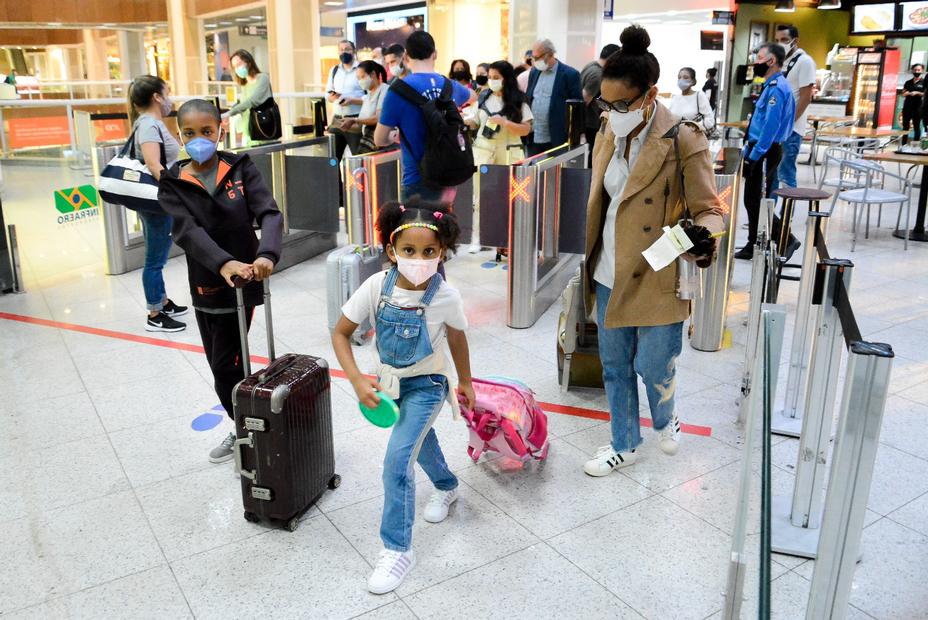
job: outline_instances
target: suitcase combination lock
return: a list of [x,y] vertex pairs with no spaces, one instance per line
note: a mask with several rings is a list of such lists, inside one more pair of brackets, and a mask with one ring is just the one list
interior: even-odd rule
[[262,418],[246,417],[244,421],[244,426],[246,430],[253,431],[266,432],[267,429],[266,420]]

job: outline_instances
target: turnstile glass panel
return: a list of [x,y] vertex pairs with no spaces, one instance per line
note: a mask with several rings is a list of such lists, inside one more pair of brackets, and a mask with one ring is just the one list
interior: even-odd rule
[[508,237],[509,231],[509,211],[512,188],[510,188],[510,167],[503,165],[482,165],[479,170],[479,189],[480,197],[478,207],[480,211],[479,224],[480,245],[492,247],[507,247],[509,243]]
[[337,233],[339,229],[338,213],[340,198],[340,177],[336,159],[326,156],[314,156],[302,153],[311,151],[312,147],[305,149],[299,149],[300,153],[287,154],[284,160],[286,175],[286,205],[289,228],[293,230],[302,230]]

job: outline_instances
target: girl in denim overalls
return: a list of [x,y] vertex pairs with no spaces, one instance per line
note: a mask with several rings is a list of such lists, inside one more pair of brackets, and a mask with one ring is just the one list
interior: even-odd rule
[[[436,271],[447,250],[455,249],[459,231],[457,221],[446,206],[411,200],[404,204],[390,203],[380,210],[377,225],[383,247],[393,266],[364,282],[342,309],[343,313],[333,335],[333,345],[340,364],[351,381],[361,403],[374,408],[380,400],[374,392],[381,391],[391,396],[400,407],[400,415],[389,440],[383,471],[385,497],[381,533],[384,549],[367,585],[370,591],[379,595],[396,589],[416,562],[411,543],[415,506],[414,462],[418,462],[436,488],[424,512],[424,520],[434,523],[444,520],[457,496],[458,481],[447,465],[432,426],[446,399],[457,416],[457,393],[472,407],[474,400],[465,332],[467,324],[460,295]],[[375,325],[380,365],[377,380],[364,376],[357,367],[349,341],[356,328],[369,317]],[[444,350],[446,340],[456,367],[457,385]]]

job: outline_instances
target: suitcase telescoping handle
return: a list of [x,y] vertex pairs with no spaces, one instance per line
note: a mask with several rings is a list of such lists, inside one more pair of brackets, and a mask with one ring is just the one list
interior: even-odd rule
[[[236,308],[238,317],[244,373],[244,377],[248,378],[251,374],[250,356],[248,342],[248,330],[245,311],[243,287],[251,281],[235,275],[232,280],[236,295]],[[263,283],[263,290],[269,361],[273,362],[275,358],[274,338],[271,307],[271,295],[269,285],[269,278],[264,278]]]

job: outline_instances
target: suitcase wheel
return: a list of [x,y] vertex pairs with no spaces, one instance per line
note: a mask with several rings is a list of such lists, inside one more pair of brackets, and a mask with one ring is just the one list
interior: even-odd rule
[[341,483],[341,478],[338,474],[334,474],[328,483],[328,488],[331,490],[337,489]]
[[245,520],[254,523],[260,522],[260,517],[256,514],[251,512],[245,511],[244,516]]
[[288,531],[293,532],[298,528],[299,522],[299,517],[293,517],[287,522],[285,527]]

